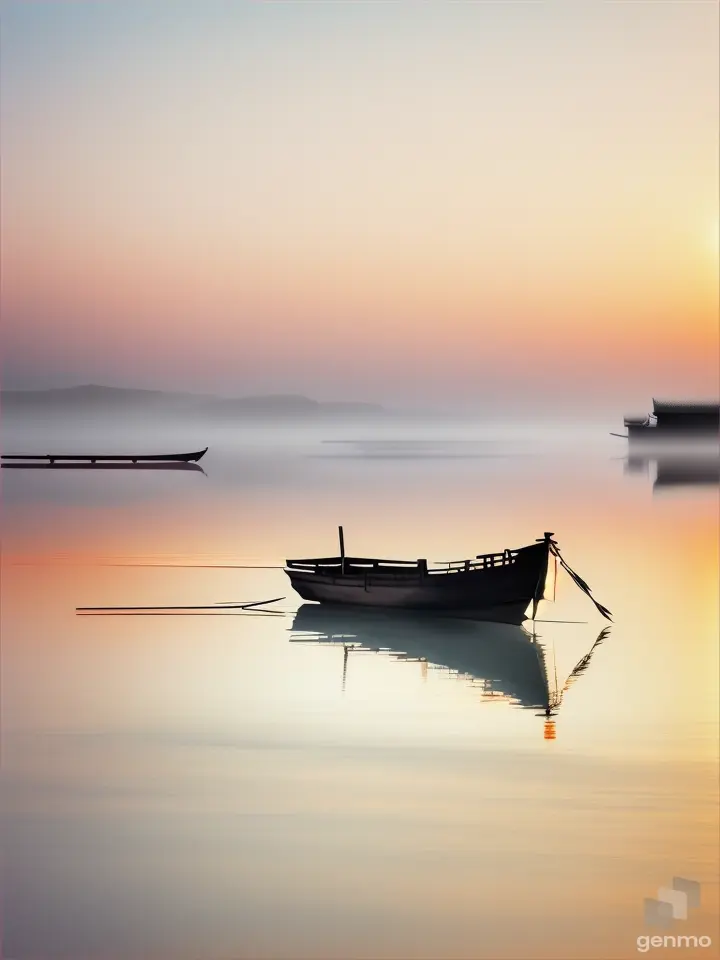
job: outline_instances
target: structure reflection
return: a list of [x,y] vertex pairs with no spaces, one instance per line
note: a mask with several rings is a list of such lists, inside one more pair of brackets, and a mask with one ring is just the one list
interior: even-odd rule
[[660,454],[631,454],[625,461],[625,474],[653,476],[653,490],[666,488],[709,487],[720,485],[720,454],[716,450],[711,452]]

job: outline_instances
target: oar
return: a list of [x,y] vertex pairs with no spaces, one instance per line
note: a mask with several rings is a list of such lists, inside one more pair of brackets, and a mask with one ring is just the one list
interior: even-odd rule
[[255,608],[251,610],[231,610],[227,609],[191,611],[183,610],[115,610],[79,611],[77,615],[92,617],[117,617],[121,616],[134,617],[175,617],[242,616],[240,615],[260,617],[265,616],[282,617],[286,615],[281,611],[266,610],[261,608]]
[[[256,606],[263,606],[270,603],[277,602],[286,599],[283,597],[265,601],[259,601],[241,605],[245,608]],[[234,605],[237,601],[231,601],[227,602],[218,602],[216,606],[228,607]]]
[[[284,597],[263,601],[257,601],[239,605],[243,609],[248,609],[254,607],[259,607],[286,599]],[[227,608],[236,605],[233,601],[229,602],[222,602],[215,605]]]
[[79,607],[75,610],[81,612],[106,611],[146,611],[169,610],[213,610],[217,611],[221,606],[224,609],[247,609],[264,606],[285,599],[285,597],[246,603],[225,604],[169,606],[156,605],[154,606],[119,606],[97,607]]

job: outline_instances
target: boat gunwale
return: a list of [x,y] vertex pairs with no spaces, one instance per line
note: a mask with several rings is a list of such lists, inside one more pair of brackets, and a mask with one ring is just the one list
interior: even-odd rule
[[306,574],[312,576],[325,576],[331,579],[335,578],[345,580],[366,578],[370,575],[375,579],[383,576],[394,579],[405,578],[418,574],[422,576],[438,576],[451,574],[474,573],[485,572],[492,569],[502,569],[515,566],[519,553],[526,548],[521,548],[477,556],[473,559],[450,561],[444,567],[427,567],[426,562],[421,560],[409,561],[382,560],[374,558],[339,557],[295,560],[286,560],[285,569],[288,574]]

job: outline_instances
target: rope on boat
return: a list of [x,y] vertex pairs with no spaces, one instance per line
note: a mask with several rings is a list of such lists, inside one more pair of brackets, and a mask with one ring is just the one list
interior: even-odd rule
[[600,603],[593,597],[589,585],[569,566],[560,553],[559,549],[555,541],[550,540],[550,549],[569,576],[578,586],[591,600],[603,617],[612,622],[612,616],[611,611]]

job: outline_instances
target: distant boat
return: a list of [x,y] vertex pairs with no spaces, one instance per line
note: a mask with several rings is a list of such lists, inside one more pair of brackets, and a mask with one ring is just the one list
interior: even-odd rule
[[66,461],[54,462],[20,461],[1,462],[2,469],[35,470],[55,471],[64,470],[79,471],[147,471],[200,472],[205,476],[205,472],[200,464],[182,461],[153,461],[140,463],[111,461],[98,463]]
[[532,545],[450,563],[441,568],[429,568],[427,560],[399,561],[345,556],[343,530],[340,526],[340,556],[314,559],[287,560],[285,570],[295,591],[305,600],[329,604],[425,611],[436,614],[519,625],[525,621],[528,607],[532,604],[531,619],[535,619],[538,603],[544,598],[550,556],[554,555],[575,581],[590,597],[604,616],[611,619],[609,611],[594,600],[587,585],[566,564],[550,531]]
[[87,454],[83,455],[71,454],[14,454],[2,455],[2,461],[43,461],[51,464],[65,462],[86,462],[92,464],[102,462],[125,463],[132,463],[193,462],[197,462],[204,456],[208,449],[208,446],[202,450],[188,453],[150,455],[150,454],[125,455],[105,454]]
[[626,417],[623,422],[628,432],[626,436],[629,440],[656,441],[694,441],[717,440],[720,436],[720,403],[712,402],[661,401],[653,400],[653,413],[643,417]]

